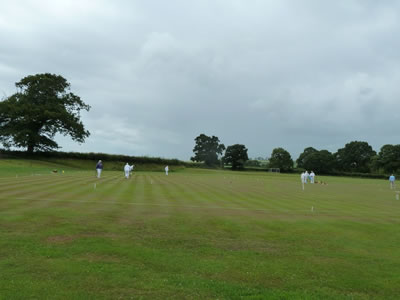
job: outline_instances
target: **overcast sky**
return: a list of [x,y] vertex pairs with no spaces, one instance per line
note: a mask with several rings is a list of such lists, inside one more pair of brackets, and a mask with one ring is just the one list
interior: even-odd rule
[[84,144],[79,145],[68,138],[57,137],[62,151],[101,152],[117,154],[159,156],[187,160],[193,155],[194,138],[202,133],[217,136],[226,146],[238,143],[246,145],[250,157],[269,156],[275,147],[284,147],[296,159],[306,146],[334,151],[353,140],[367,141],[377,152],[383,144],[398,144],[400,112],[400,1],[340,0],[336,1],[288,0],[149,0],[143,1],[103,0],[13,0],[0,3],[0,91],[2,99],[16,92],[15,82],[28,75],[47,73],[61,75],[71,83],[71,90],[93,108],[81,117],[91,135]]

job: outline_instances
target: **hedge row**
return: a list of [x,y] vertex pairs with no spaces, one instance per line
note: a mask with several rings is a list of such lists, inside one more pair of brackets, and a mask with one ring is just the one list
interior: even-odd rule
[[[362,173],[358,173],[344,172],[335,171],[325,174],[318,174],[316,175],[335,176],[341,176],[348,177],[361,178],[382,179],[388,179],[389,175],[387,174],[382,174]],[[262,168],[250,167],[246,167],[246,168],[242,170],[249,171],[261,171],[268,172],[268,169]],[[294,169],[290,172],[281,172],[284,173],[292,173],[299,174],[305,171],[306,170],[300,169]]]
[[332,173],[328,175],[337,176],[343,176],[361,178],[380,179],[388,179],[389,175],[385,174],[381,174],[363,173],[358,173],[340,172],[332,172]]
[[[336,176],[353,177],[358,178],[362,178],[381,179],[388,179],[389,175],[387,174],[383,174],[365,173],[347,172],[337,171],[333,171],[331,172],[318,174],[316,175]],[[296,168],[292,171],[299,174],[305,171],[305,169],[299,168]]]
[[177,159],[168,159],[156,157],[138,156],[116,155],[101,153],[97,153],[61,152],[57,151],[51,152],[35,152],[31,154],[21,151],[15,151],[0,149],[0,154],[2,157],[35,159],[46,158],[72,159],[89,160],[96,161],[100,160],[107,161],[113,161],[134,163],[141,164],[149,164],[168,165],[183,166],[192,167],[192,163],[188,162],[181,161]]

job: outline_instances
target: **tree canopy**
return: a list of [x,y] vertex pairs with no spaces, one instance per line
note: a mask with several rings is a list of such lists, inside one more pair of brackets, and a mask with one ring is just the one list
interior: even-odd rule
[[232,165],[232,169],[241,169],[243,168],[245,163],[248,159],[248,155],[247,152],[248,150],[244,145],[240,144],[236,144],[234,145],[228,146],[225,152],[225,155],[223,159],[225,164],[230,164]]
[[271,156],[269,160],[269,167],[272,168],[278,168],[283,172],[292,170],[293,168],[293,161],[289,152],[282,148],[274,148],[272,152]]
[[195,146],[193,150],[195,155],[190,159],[193,161],[200,162],[204,162],[207,166],[211,166],[219,164],[219,159],[218,155],[222,155],[225,148],[224,144],[221,144],[218,137],[214,136],[210,137],[204,134],[200,134],[199,136],[195,138]]
[[47,73],[28,76],[16,83],[18,92],[0,102],[0,141],[6,148],[13,147],[19,147],[26,148],[29,153],[38,150],[46,151],[59,148],[58,144],[53,140],[57,132],[65,136],[68,135],[75,141],[82,143],[91,134],[85,129],[80,117],[80,110],[90,111],[90,106],[85,104],[79,97],[70,92],[70,84],[62,76]]
[[385,172],[391,173],[395,172],[400,169],[400,145],[392,145],[388,144],[383,146],[382,145],[380,152],[379,151],[378,161],[379,167],[382,167]]
[[320,174],[327,174],[333,171],[335,163],[334,157],[332,153],[326,150],[321,150],[310,154],[308,157],[307,161],[304,168],[308,170],[311,170]]
[[301,153],[299,157],[296,161],[297,165],[297,167],[307,169],[309,169],[307,162],[309,158],[310,155],[314,153],[318,152],[315,148],[311,147],[308,147],[304,149],[303,153]]
[[321,150],[319,151],[312,147],[307,147],[304,151],[299,157],[296,161],[297,163],[297,167],[302,168],[308,170],[312,170],[318,173],[326,174],[332,172],[335,166],[335,161],[334,157],[332,153],[326,150]]
[[351,142],[346,144],[344,148],[339,149],[334,155],[336,163],[336,167],[340,170],[344,171],[363,172],[369,172],[370,168],[371,158],[377,154],[367,142],[355,141]]

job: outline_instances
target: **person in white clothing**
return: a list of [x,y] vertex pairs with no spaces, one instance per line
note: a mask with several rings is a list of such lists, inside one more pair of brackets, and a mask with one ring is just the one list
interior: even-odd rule
[[131,168],[131,167],[127,162],[126,165],[124,167],[125,178],[128,179],[129,179]]
[[306,181],[306,175],[304,171],[302,174],[301,172],[301,176],[302,188],[304,191],[304,184]]
[[310,180],[312,184],[315,182],[315,173],[312,171],[311,170],[310,176]]
[[165,174],[168,175],[169,168],[168,165],[165,167]]
[[305,181],[303,182],[307,183],[309,179],[309,175],[310,176],[308,172],[309,171],[305,171],[304,175],[305,173],[304,177],[305,175]]

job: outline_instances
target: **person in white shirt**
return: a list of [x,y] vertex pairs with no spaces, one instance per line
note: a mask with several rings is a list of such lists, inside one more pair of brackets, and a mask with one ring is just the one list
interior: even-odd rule
[[129,179],[131,168],[131,167],[127,162],[126,165],[124,167],[125,178],[128,179]]
[[306,181],[306,175],[304,171],[302,174],[301,172],[301,176],[302,188],[304,191],[304,184]]
[[168,175],[169,168],[168,165],[165,167],[165,174]]
[[310,176],[308,172],[309,171],[305,171],[304,175],[305,173],[304,177],[305,175],[305,181],[303,182],[307,183],[309,179],[309,175]]
[[311,170],[310,176],[310,180],[312,184],[315,182],[315,173],[312,171]]

